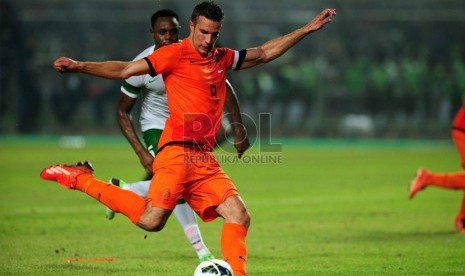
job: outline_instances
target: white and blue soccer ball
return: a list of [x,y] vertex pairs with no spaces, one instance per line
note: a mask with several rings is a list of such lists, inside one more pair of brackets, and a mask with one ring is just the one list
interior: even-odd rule
[[231,267],[226,261],[218,259],[211,259],[213,260],[204,261],[200,263],[197,267],[194,272],[194,276],[214,275],[223,276],[234,276],[233,271]]

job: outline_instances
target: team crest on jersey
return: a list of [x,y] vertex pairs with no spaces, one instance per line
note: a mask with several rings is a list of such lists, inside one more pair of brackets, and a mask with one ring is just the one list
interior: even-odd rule
[[224,48],[215,48],[215,49],[212,53],[209,60],[210,65],[209,67],[212,72],[217,72],[215,73],[222,74],[224,71],[224,67],[223,69],[220,65],[220,61],[224,56],[226,52]]

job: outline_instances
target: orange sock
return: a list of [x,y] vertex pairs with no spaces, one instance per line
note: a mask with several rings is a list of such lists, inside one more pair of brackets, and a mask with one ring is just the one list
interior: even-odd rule
[[427,180],[427,184],[430,185],[438,186],[443,188],[456,189],[461,189],[465,190],[465,172],[458,172],[456,173],[435,174],[433,173],[429,174]]
[[246,275],[246,267],[247,251],[247,247],[245,239],[247,234],[247,229],[243,225],[235,223],[224,223],[222,231],[221,240],[221,246],[224,260],[230,264],[236,276],[241,276]]
[[129,218],[135,225],[138,222],[145,209],[146,204],[146,200],[131,191],[124,190],[114,185],[94,178],[93,176],[85,174],[78,177],[77,180],[76,189],[81,191],[89,195],[102,203],[114,211],[122,214]]

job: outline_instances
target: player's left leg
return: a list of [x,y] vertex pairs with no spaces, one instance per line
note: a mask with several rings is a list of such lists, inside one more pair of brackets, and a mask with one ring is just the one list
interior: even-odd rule
[[246,275],[247,246],[246,241],[246,237],[250,221],[250,216],[246,208],[244,203],[241,199],[235,186],[232,181],[224,172],[220,167],[213,153],[194,150],[187,154],[196,161],[195,166],[190,166],[191,170],[189,176],[193,183],[187,187],[184,197],[191,207],[205,222],[211,221],[220,216],[225,219],[221,235],[221,247],[224,260],[230,264],[234,272],[234,275],[241,276]]
[[250,216],[241,198],[237,195],[233,195],[228,198],[216,208],[217,213],[221,215],[225,220],[222,231],[221,238],[221,246],[224,260],[230,264],[233,270],[235,275],[246,275],[246,265],[248,250],[246,242],[246,237],[250,221]]

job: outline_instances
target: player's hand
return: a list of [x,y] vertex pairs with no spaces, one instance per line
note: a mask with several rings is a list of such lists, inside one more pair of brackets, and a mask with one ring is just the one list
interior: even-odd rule
[[250,147],[250,143],[248,138],[247,135],[246,129],[242,126],[241,127],[237,127],[235,130],[235,140],[234,145],[236,149],[238,158],[241,158],[245,151]]
[[151,176],[153,175],[153,165],[154,157],[147,151],[145,151],[139,154],[140,163],[142,164],[142,165],[147,174]]
[[307,26],[309,29],[309,31],[316,31],[320,29],[326,24],[332,21],[333,19],[336,15],[336,13],[335,9],[325,9],[308,24]]
[[54,63],[53,66],[55,70],[61,73],[72,72],[76,72],[78,69],[78,62],[69,58],[65,57],[61,57],[54,61]]

